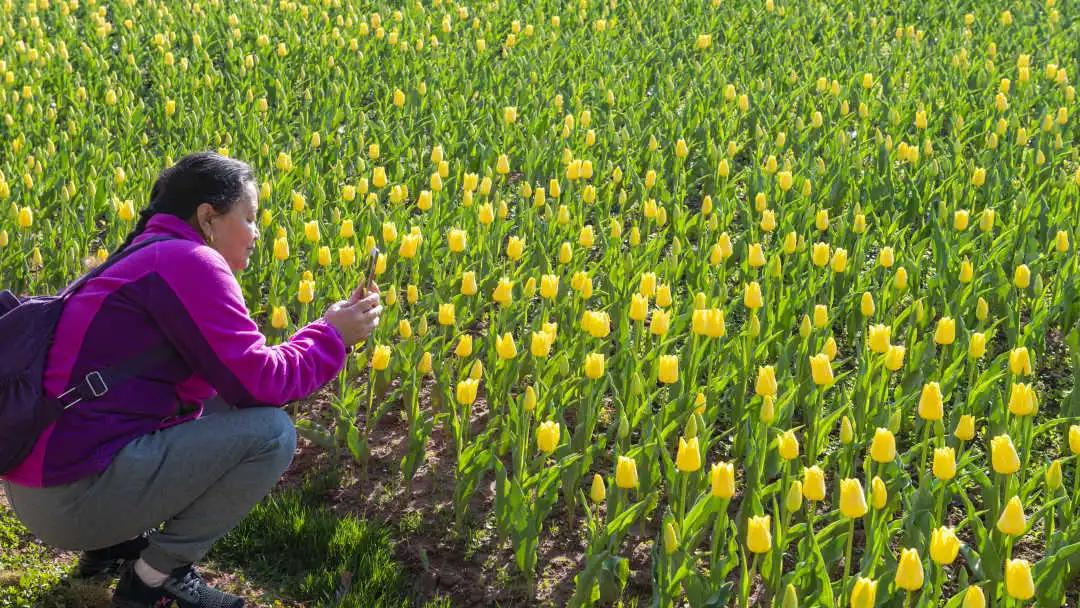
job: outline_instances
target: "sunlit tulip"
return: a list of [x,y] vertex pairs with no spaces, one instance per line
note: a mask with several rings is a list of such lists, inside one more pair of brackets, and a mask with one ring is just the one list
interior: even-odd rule
[[760,396],[775,396],[778,390],[778,386],[775,375],[775,370],[774,366],[768,365],[759,367],[755,384],[755,393]]
[[955,477],[957,468],[954,449],[951,447],[944,447],[942,448],[935,448],[933,458],[932,470],[935,477],[940,480],[947,481]]
[[728,462],[721,462],[713,464],[710,470],[710,479],[711,495],[724,499],[729,499],[735,495],[735,484],[734,467],[732,463]]
[[996,524],[997,529],[1004,534],[1012,536],[1017,536],[1022,535],[1027,525],[1022,503],[1018,496],[1013,496],[1006,504],[1000,515]]
[[789,430],[781,434],[777,441],[778,452],[783,459],[788,460],[792,460],[798,457],[799,453],[799,443],[793,431]]
[[870,450],[871,457],[875,462],[882,463],[889,463],[896,459],[896,448],[895,437],[891,431],[885,428],[877,427],[875,431]]
[[815,465],[803,469],[802,491],[803,495],[807,500],[814,501],[820,501],[825,499],[826,493],[825,474],[819,466]]
[[943,399],[939,382],[928,382],[923,385],[920,396],[918,407],[918,415],[923,419],[929,421],[934,421],[941,420],[943,416]]
[[924,580],[924,572],[920,557],[917,549],[913,548],[907,548],[902,550],[896,573],[895,580],[897,586],[910,592],[917,591],[923,586]]
[[886,506],[888,499],[888,494],[886,486],[884,482],[879,476],[875,476],[871,482],[871,503],[874,508],[878,510],[882,509]]
[[475,400],[479,381],[475,379],[470,378],[459,382],[456,386],[455,396],[458,403],[462,405],[471,405]]
[[994,437],[991,441],[991,458],[994,471],[999,474],[1008,475],[1017,472],[1020,467],[1020,462],[1019,457],[1009,435],[1003,434]]
[[701,456],[697,437],[695,436],[688,440],[680,436],[676,458],[676,466],[679,471],[684,472],[695,472],[701,468]]
[[1005,575],[1006,591],[1010,597],[1023,601],[1031,599],[1035,594],[1035,588],[1030,563],[1024,559],[1009,559],[1005,567]]
[[850,600],[850,604],[851,608],[874,608],[876,600],[877,581],[863,577],[857,577],[852,588]]
[[546,454],[552,453],[558,446],[560,435],[560,428],[559,423],[552,421],[546,421],[539,424],[537,431],[537,443],[538,449]]
[[636,464],[636,461],[632,458],[623,456],[619,456],[617,460],[616,471],[616,486],[622,489],[631,489],[637,487],[639,482]]
[[747,547],[751,552],[759,554],[769,552],[772,546],[771,525],[771,517],[768,515],[750,517],[747,523]]
[[840,486],[840,494],[839,507],[842,514],[846,517],[852,519],[861,518],[867,513],[868,509],[864,490],[860,481],[856,478],[841,479]]

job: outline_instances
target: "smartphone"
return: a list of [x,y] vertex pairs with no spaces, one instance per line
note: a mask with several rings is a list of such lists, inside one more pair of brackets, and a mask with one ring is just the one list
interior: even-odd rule
[[367,287],[375,280],[377,263],[380,253],[377,246],[373,246],[370,252],[369,270],[366,279],[361,287],[362,298],[367,295]]

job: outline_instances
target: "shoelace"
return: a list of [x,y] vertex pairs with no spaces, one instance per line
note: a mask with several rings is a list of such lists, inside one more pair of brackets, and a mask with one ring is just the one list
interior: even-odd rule
[[198,573],[193,569],[188,569],[182,578],[178,581],[177,586],[178,590],[184,594],[198,599],[198,590],[202,582],[202,580]]

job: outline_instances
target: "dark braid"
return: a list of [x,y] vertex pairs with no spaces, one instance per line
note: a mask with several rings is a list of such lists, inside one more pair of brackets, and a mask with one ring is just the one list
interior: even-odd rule
[[210,203],[218,213],[227,213],[241,196],[246,183],[256,181],[252,168],[244,162],[226,157],[211,151],[190,154],[182,158],[174,165],[165,169],[160,173],[151,190],[149,204],[139,212],[139,220],[124,242],[113,252],[111,257],[120,254],[144,231],[149,220],[158,213],[168,213],[189,222],[194,216],[199,205],[203,203]]

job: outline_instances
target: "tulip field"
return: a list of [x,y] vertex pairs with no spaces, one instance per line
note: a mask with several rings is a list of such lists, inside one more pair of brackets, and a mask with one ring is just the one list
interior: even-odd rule
[[[1080,9],[1072,1],[917,2],[537,0],[476,2],[0,0],[0,275],[22,293],[54,293],[124,241],[159,171],[187,152],[210,148],[251,163],[259,177],[262,237],[248,269],[238,274],[250,310],[271,343],[280,343],[358,285],[374,245],[385,311],[374,336],[356,349],[333,389],[332,424],[310,420],[294,405],[301,435],[368,468],[386,420],[404,420],[406,441],[395,475],[405,487],[424,466],[436,434],[454,457],[437,472],[453,498],[452,537],[487,517],[509,555],[508,578],[525,590],[516,605],[533,605],[543,566],[538,548],[554,524],[579,530],[580,548],[560,606],[955,606],[1077,606],[1080,601],[1080,158]],[[631,558],[628,535],[652,539],[645,560]]]

